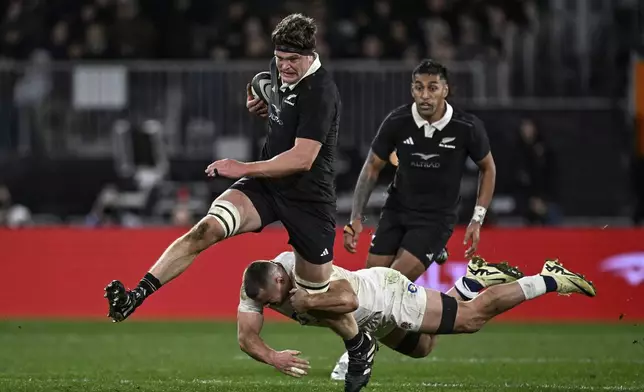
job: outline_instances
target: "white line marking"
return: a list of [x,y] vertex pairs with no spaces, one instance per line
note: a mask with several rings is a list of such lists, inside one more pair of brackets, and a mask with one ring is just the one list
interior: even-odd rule
[[[498,363],[542,364],[555,363],[592,364],[644,364],[644,359],[603,358],[524,358],[502,357],[479,358],[445,357],[430,356],[422,359],[417,359],[404,356],[397,356],[394,358],[387,357],[378,359],[378,362],[397,362],[421,362],[454,363],[460,364],[471,363],[475,364]],[[323,361],[337,361],[337,358],[328,357],[326,356],[310,357],[302,356],[308,360]],[[246,355],[240,354],[233,357],[234,360],[253,360]]]
[[[385,388],[400,387],[413,389],[419,387],[427,387],[453,389],[460,389],[467,388],[471,389],[500,390],[505,389],[520,390],[528,388],[532,390],[573,390],[596,391],[644,391],[644,386],[635,386],[613,385],[605,386],[546,384],[520,383],[513,384],[509,383],[502,384],[488,383],[477,384],[461,383],[440,383],[422,382],[416,383],[384,382],[373,381],[368,384],[372,387],[381,387]],[[261,386],[285,386],[302,385],[325,386],[337,383],[327,379],[299,380],[285,378],[281,380],[273,379],[261,381],[237,379],[233,380],[215,379],[200,379],[186,380],[182,379],[162,380],[135,380],[123,379],[118,382],[122,384],[154,384],[171,382],[186,385],[194,384],[215,385],[231,385],[242,386],[246,385]],[[60,378],[34,379],[30,378],[24,381],[33,382],[60,382],[83,383],[95,383],[104,382],[104,380],[83,378],[74,378],[70,379]],[[6,377],[0,377],[0,381],[19,381],[19,379]]]

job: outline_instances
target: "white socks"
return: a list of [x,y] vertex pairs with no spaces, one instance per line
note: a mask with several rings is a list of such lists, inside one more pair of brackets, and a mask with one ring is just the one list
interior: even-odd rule
[[546,293],[546,285],[545,281],[543,277],[539,275],[531,276],[520,278],[517,282],[521,288],[525,296],[526,300],[532,299],[542,295]]

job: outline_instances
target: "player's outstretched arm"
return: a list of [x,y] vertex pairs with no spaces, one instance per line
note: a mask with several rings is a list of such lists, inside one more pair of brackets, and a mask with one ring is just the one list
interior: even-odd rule
[[334,315],[340,315],[354,312],[359,307],[358,299],[349,282],[345,280],[332,281],[329,286],[329,290],[324,293],[319,293],[312,295],[301,289],[294,289],[289,300],[295,311],[299,313],[305,313],[311,311],[330,313]]
[[321,143],[315,140],[303,138],[296,138],[293,147],[269,160],[249,163],[247,176],[254,177],[284,177],[296,173],[310,170],[321,148]]
[[267,364],[271,364],[271,356],[275,351],[265,344],[260,335],[263,325],[263,321],[264,319],[262,314],[253,312],[238,312],[237,321],[238,319],[238,342],[242,351],[243,351],[254,359]]
[[359,235],[362,230],[362,223],[363,213],[372,192],[377,182],[380,173],[388,162],[380,158],[371,150],[362,168],[353,194],[352,211],[350,220],[350,224],[345,227],[344,236],[344,244],[346,249],[351,253],[355,253]]
[[480,173],[478,195],[476,205],[481,206],[487,209],[489,206],[492,200],[495,188],[496,168],[492,153],[490,152],[481,160],[477,163]]
[[472,258],[476,252],[480,238],[480,229],[492,199],[495,187],[496,169],[493,157],[491,151],[489,139],[483,122],[479,118],[474,118],[472,130],[470,137],[466,144],[468,156],[476,163],[480,171],[478,192],[476,204],[473,216],[471,222],[466,231],[464,241],[464,245],[471,241],[471,244],[464,254],[467,259]]
[[269,160],[246,163],[227,158],[213,162],[207,167],[205,171],[207,175],[212,177],[219,176],[229,178],[256,177],[276,178],[283,177],[300,172],[309,171],[313,164],[321,147],[321,143],[314,140],[300,138],[296,138],[294,146],[290,149],[280,154]]
[[480,171],[479,178],[479,183],[478,194],[474,213],[471,222],[466,231],[464,241],[464,245],[471,241],[471,245],[466,251],[465,256],[468,260],[473,257],[477,249],[480,238],[480,228],[493,197],[495,187],[496,173],[496,166],[491,152],[488,152],[483,159],[477,162]]
[[308,361],[297,357],[301,353],[293,350],[286,350],[278,352],[269,347],[260,337],[260,333],[263,326],[263,314],[252,312],[238,312],[238,340],[241,350],[256,360],[265,363],[274,367],[281,372],[292,377],[300,377],[307,374],[310,367]]
[[387,163],[387,161],[381,159],[371,150],[362,168],[354,191],[352,206],[351,221],[362,219],[364,210],[372,192],[377,182],[380,173]]

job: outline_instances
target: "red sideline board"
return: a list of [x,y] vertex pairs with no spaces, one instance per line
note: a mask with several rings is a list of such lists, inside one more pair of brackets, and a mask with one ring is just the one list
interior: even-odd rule
[[[0,287],[0,318],[36,317],[95,318],[105,317],[107,311],[102,288],[113,279],[119,279],[129,286],[135,285],[168,244],[183,233],[183,229],[83,229],[49,228],[43,229],[0,230],[0,253],[3,278]],[[644,230],[558,229],[504,229],[484,228],[479,253],[489,260],[507,260],[523,269],[526,274],[539,274],[545,258],[558,257],[567,267],[583,273],[595,282],[599,295],[594,299],[578,296],[564,297],[550,294],[520,306],[501,316],[503,320],[526,321],[617,321],[621,315],[627,320],[644,320]],[[186,273],[149,298],[136,314],[136,318],[235,318],[242,272],[248,263],[257,259],[269,259],[288,248],[286,232],[279,228],[269,228],[258,234],[248,234],[220,243],[202,254]],[[451,287],[454,280],[465,273],[463,230],[458,229],[450,242],[450,261],[442,267],[434,265],[417,281],[420,285],[445,291]],[[341,230],[336,237],[335,263],[351,270],[363,268],[369,244],[369,235],[364,233],[358,254],[349,254],[342,247]]]

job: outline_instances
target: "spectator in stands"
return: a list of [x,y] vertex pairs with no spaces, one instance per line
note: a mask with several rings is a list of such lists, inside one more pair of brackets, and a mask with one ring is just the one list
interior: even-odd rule
[[31,224],[32,220],[30,210],[25,206],[18,204],[13,204],[9,190],[5,185],[0,184],[0,227],[7,226],[5,227],[15,228],[25,226]]
[[83,58],[88,59],[108,59],[113,57],[110,52],[107,38],[104,26],[97,23],[93,23],[87,27],[86,32],[84,51]]
[[110,184],[105,186],[101,191],[92,207],[92,209],[85,219],[85,225],[91,227],[101,227],[121,224],[117,206],[119,195],[118,187]]
[[245,53],[245,57],[250,58],[270,58],[273,48],[269,44],[268,36],[264,32],[260,19],[256,17],[252,17],[247,20],[244,25]]
[[189,228],[194,224],[194,221],[192,212],[187,205],[183,204],[179,204],[175,206],[172,212],[172,219],[171,224],[174,226]]
[[190,203],[190,194],[187,188],[180,188],[177,193],[177,197],[174,208],[172,209],[171,222],[172,226],[191,227],[195,223],[194,220],[193,212],[190,208],[189,201]]
[[481,27],[471,15],[463,14],[458,17],[459,47],[456,57],[459,60],[469,60],[479,58],[485,55],[485,48],[482,44],[480,31]]
[[375,35],[367,35],[362,42],[362,57],[369,60],[380,59],[384,56],[384,50],[382,41]]
[[51,144],[51,135],[47,129],[47,109],[53,88],[52,73],[48,51],[38,49],[32,52],[29,65],[15,85],[13,101],[20,114],[20,131],[22,135],[28,135],[28,143],[23,142],[21,147],[36,153],[46,155],[50,153],[49,148]]
[[113,37],[116,54],[119,58],[152,58],[156,57],[157,33],[153,25],[148,18],[140,13],[139,5],[136,0],[123,0],[118,3],[117,10],[116,20],[111,27],[111,36]]
[[232,1],[228,7],[227,14],[223,15],[222,19],[218,21],[221,31],[219,35],[221,39],[223,39],[226,47],[230,54],[231,58],[243,58],[246,50],[244,31],[244,23],[248,13],[246,5],[243,1]]
[[644,156],[637,156],[633,158],[631,169],[631,173],[634,199],[634,209],[632,217],[633,223],[635,226],[644,223]]
[[407,27],[403,21],[399,20],[393,20],[390,25],[389,33],[386,45],[387,49],[387,57],[392,58],[403,58],[405,50],[411,40]]
[[560,219],[557,206],[555,202],[556,175],[555,164],[555,156],[542,137],[532,119],[524,119],[521,124],[513,167],[515,171],[516,185],[516,198],[519,211],[529,224],[536,225],[551,225],[559,223]]
[[51,30],[50,37],[48,42],[46,46],[50,55],[52,59],[57,60],[63,60],[68,58],[69,30],[69,26],[67,22],[60,20],[54,26]]
[[365,54],[374,59],[411,59],[429,56],[444,60],[475,58],[484,53],[489,45],[502,43],[501,54],[506,52],[516,25],[527,20],[528,6],[521,7],[511,2],[499,2],[428,0],[411,3],[388,0],[370,0],[358,2],[326,1],[232,0],[226,3],[203,0],[182,0],[155,3],[136,0],[97,0],[84,2],[24,1],[13,0],[3,9],[0,5],[0,52],[2,56],[24,60],[38,45],[47,48],[54,59],[173,58],[210,57],[221,60],[229,58],[261,58],[270,54],[268,27],[286,11],[299,11],[314,14],[319,22],[319,48],[323,57],[359,57]]

